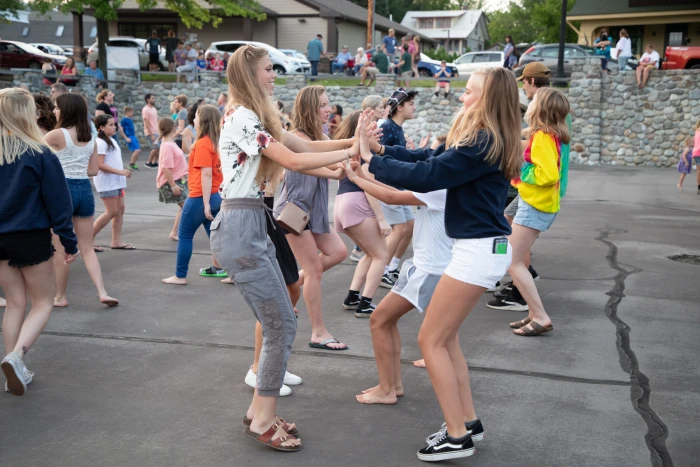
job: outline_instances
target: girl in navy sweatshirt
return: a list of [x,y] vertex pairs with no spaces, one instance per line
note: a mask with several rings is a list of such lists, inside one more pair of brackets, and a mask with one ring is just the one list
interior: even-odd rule
[[[45,143],[36,121],[36,106],[31,93],[19,88],[0,89],[0,287],[6,295],[7,302],[2,327],[6,356],[0,365],[7,379],[5,391],[22,396],[34,375],[26,367],[22,359],[48,323],[53,306],[55,283],[51,229],[58,235],[66,253],[63,261],[71,264],[78,256],[77,239],[73,231],[71,199],[61,165],[57,157]],[[25,321],[27,296],[31,297],[31,308]]]
[[478,440],[483,436],[483,430],[474,410],[470,389],[468,368],[458,341],[457,330],[487,289],[493,287],[507,271],[511,261],[511,248],[507,239],[511,229],[503,214],[510,179],[519,174],[522,158],[520,150],[520,115],[517,85],[511,71],[499,68],[473,73],[460,100],[464,105],[454,119],[445,144],[434,150],[410,150],[400,147],[374,147],[382,157],[372,156],[366,131],[361,132],[361,155],[378,181],[421,193],[447,189],[445,212],[445,228],[447,235],[455,240],[451,259],[435,290],[418,337],[429,375],[445,418],[445,428],[427,438],[428,445],[417,453],[420,460],[436,461],[470,456],[475,451],[471,436]]

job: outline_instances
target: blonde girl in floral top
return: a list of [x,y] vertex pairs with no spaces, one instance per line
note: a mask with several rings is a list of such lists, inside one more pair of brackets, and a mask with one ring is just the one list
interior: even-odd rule
[[296,319],[275,254],[275,249],[266,232],[266,212],[263,201],[264,193],[280,180],[282,168],[313,174],[313,170],[343,161],[359,154],[359,147],[351,140],[305,142],[283,130],[272,97],[275,77],[267,50],[247,45],[238,49],[230,58],[227,70],[230,103],[223,119],[219,147],[224,181],[220,188],[222,203],[221,210],[211,225],[211,248],[216,258],[226,269],[263,328],[264,339],[262,353],[257,375],[256,392],[244,420],[246,434],[274,449],[285,451],[296,451],[302,448],[300,439],[296,438],[297,428],[276,416],[276,405],[296,331]]

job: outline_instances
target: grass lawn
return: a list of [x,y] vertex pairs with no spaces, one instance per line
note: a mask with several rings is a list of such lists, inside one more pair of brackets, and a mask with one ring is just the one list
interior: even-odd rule
[[[360,78],[356,77],[338,78],[328,78],[320,77],[313,82],[323,86],[329,86],[352,87],[357,86],[360,82]],[[142,73],[141,76],[142,81],[176,82],[176,75],[167,75]],[[429,80],[414,79],[410,81],[411,87],[420,88],[433,88],[435,85],[435,81]],[[466,86],[466,81],[459,80],[451,82],[451,88],[455,90],[462,89]],[[275,81],[275,85],[280,86],[286,85],[287,81],[287,77],[278,77]],[[522,82],[518,82],[518,87],[522,89]],[[226,78],[222,78],[223,82],[226,83]]]

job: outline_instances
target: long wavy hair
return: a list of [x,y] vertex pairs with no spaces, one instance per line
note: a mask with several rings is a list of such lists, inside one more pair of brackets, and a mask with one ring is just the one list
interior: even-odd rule
[[221,115],[216,106],[205,104],[198,107],[197,113],[199,116],[199,121],[196,139],[198,141],[203,138],[208,136],[215,150],[218,154],[218,144],[220,136],[221,126],[220,127]]
[[35,100],[29,92],[20,88],[7,88],[0,90],[0,165],[13,163],[17,158],[30,149],[36,152],[41,152],[49,148],[44,141],[43,136],[36,122],[37,118]]
[[479,70],[472,74],[470,80],[476,79],[481,81],[481,95],[473,105],[467,109],[463,108],[456,114],[447,136],[446,147],[470,146],[476,144],[480,131],[486,131],[491,144],[484,160],[490,164],[497,164],[506,178],[511,179],[519,175],[523,160],[520,146],[521,136],[521,124],[517,83],[512,72],[503,68],[493,68],[488,70]]
[[[227,67],[227,73],[229,93],[229,107],[242,106],[252,111],[259,119],[263,128],[277,141],[282,141],[283,133],[278,111],[272,97],[264,88],[259,85],[256,73],[259,64],[262,59],[268,56],[268,50],[249,45],[245,45],[236,50],[229,59]],[[269,185],[278,183],[283,169],[281,165],[269,158],[263,157],[256,176],[256,182],[261,183],[267,181]]]
[[561,91],[553,88],[540,88],[535,95],[525,115],[525,119],[529,126],[523,131],[523,135],[528,139],[538,131],[542,131],[550,136],[554,136],[560,140],[564,145],[570,143],[570,136],[566,118],[570,111],[570,106],[568,100]]
[[41,131],[48,132],[56,128],[57,120],[53,112],[55,107],[55,106],[51,98],[43,94],[33,94],[33,96],[37,110],[37,123]]
[[94,123],[98,133],[98,138],[102,139],[107,145],[109,150],[115,149],[115,145],[113,141],[111,136],[107,136],[104,131],[103,128],[108,125],[110,120],[114,120],[113,115],[104,114],[95,117]]
[[323,122],[319,115],[320,103],[320,98],[325,92],[325,87],[318,85],[308,86],[300,90],[296,98],[291,117],[292,125],[292,130],[302,132],[312,140],[317,141],[323,140]]

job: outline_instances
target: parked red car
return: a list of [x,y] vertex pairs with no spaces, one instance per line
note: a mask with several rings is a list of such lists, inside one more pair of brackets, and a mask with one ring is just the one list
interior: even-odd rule
[[691,47],[689,46],[680,46],[672,47],[670,46],[666,48],[664,59],[662,65],[662,69],[666,70],[679,69],[700,69],[700,46]]
[[41,69],[43,63],[46,58],[50,58],[59,71],[66,62],[67,57],[63,56],[48,54],[33,46],[22,42],[2,40],[0,40],[0,68],[24,68]]

